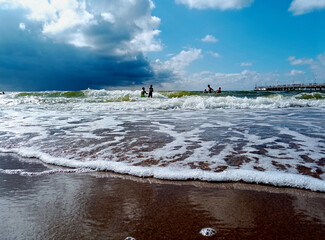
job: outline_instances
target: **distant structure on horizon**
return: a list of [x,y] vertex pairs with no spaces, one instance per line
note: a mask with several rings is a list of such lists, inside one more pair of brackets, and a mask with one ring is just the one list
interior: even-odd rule
[[317,84],[319,83],[315,83],[313,84],[291,84],[283,85],[265,86],[256,86],[254,89],[254,91],[325,91],[325,83]]

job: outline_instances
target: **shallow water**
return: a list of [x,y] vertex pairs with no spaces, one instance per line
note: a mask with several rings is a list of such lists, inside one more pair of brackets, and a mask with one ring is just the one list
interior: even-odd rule
[[0,168],[5,169],[21,169],[25,172],[40,173],[57,169],[56,173],[36,175],[22,175],[18,173],[11,172],[11,174],[0,172],[0,210],[1,214],[0,227],[0,239],[126,239],[126,237],[133,237],[138,240],[145,239],[207,239],[199,233],[203,228],[212,228],[216,230],[216,235],[208,239],[321,239],[325,233],[325,194],[300,189],[280,188],[242,184],[216,184],[193,181],[180,182],[160,181],[153,179],[146,179],[100,172],[83,173],[70,171],[67,169],[43,164],[36,159],[22,158],[12,154],[0,154]]
[[[5,152],[12,152],[28,157],[35,157],[45,163],[77,169],[81,172],[91,170],[105,170],[142,177],[152,177],[172,180],[237,181],[303,188],[318,191],[325,191],[325,99],[323,93],[294,93],[228,92],[220,94],[204,94],[196,92],[156,92],[153,99],[139,98],[140,91],[130,91],[86,90],[78,92],[52,92],[10,93],[0,97],[0,151]],[[18,169],[12,169],[22,175],[32,174]],[[11,174],[8,170],[0,169],[4,173]]]

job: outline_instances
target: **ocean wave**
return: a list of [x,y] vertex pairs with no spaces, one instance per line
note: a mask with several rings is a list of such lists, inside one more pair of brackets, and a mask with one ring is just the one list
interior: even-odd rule
[[214,109],[267,109],[299,107],[325,107],[325,93],[281,93],[245,91],[205,94],[201,92],[181,91],[163,91],[155,92],[152,99],[144,98],[140,98],[140,90],[94,90],[88,89],[81,91],[69,91],[22,92],[10,93],[0,97],[0,107],[8,105],[47,105],[64,104],[73,108],[82,106],[83,104],[85,108],[92,108],[91,104],[103,104],[102,108],[109,110],[159,110],[178,109],[191,110]]
[[[324,106],[324,99],[296,99],[296,95],[288,96],[273,94],[252,98],[248,97],[222,96],[216,97],[195,95],[170,98],[156,93],[154,99],[142,98],[132,101],[93,103],[94,99],[133,98],[137,96],[137,91],[122,91],[88,90],[86,98],[43,97],[29,96],[17,98],[17,93],[11,93],[1,97],[0,102],[6,100],[8,105],[0,104],[0,150],[7,153],[13,152],[25,157],[37,158],[48,164],[76,169],[89,169],[127,174],[142,177],[152,177],[171,180],[240,181],[273,185],[303,188],[324,192],[325,184],[324,156],[325,150],[324,139],[324,111],[318,107],[310,106]],[[17,166],[18,172],[1,171],[5,174],[30,174],[29,171],[21,172]],[[66,101],[61,104],[51,104],[51,100]],[[36,101],[42,98],[48,100],[48,103]],[[16,102],[23,100],[20,104]]]
[[37,176],[50,175],[60,173],[87,173],[96,171],[97,170],[85,169],[87,168],[65,169],[56,169],[41,171],[37,172],[33,172],[27,171],[23,169],[1,169],[0,167],[0,173],[10,175],[15,175],[26,176],[30,177]]
[[315,99],[319,100],[321,99],[325,99],[325,94],[319,93],[301,93],[303,94],[298,94],[300,95],[296,96],[296,99],[304,99],[306,100],[311,99]]
[[66,98],[81,98],[86,97],[86,95],[84,91],[47,91],[43,92],[22,92],[17,94],[16,97],[20,98],[21,97],[36,97],[53,98],[61,97]]
[[[177,98],[189,96],[194,96],[203,95],[203,92],[202,94],[197,92],[183,91],[160,91],[159,93],[164,96],[168,97],[169,98]],[[211,94],[210,96],[212,96]]]
[[[81,171],[89,171],[93,170],[100,171],[111,171],[116,173],[125,174],[141,177],[152,177],[164,180],[176,180],[180,181],[191,180],[196,180],[212,182],[235,182],[242,181],[248,183],[264,184],[282,187],[291,187],[311,190],[316,191],[325,192],[325,187],[324,180],[316,179],[312,177],[298,174],[286,173],[275,171],[268,171],[262,172],[253,170],[237,169],[227,170],[220,172],[211,172],[198,169],[192,169],[160,167],[146,167],[134,166],[121,162],[114,162],[101,160],[87,161],[81,161],[69,159],[53,157],[44,153],[30,149],[0,149],[0,152],[15,153],[23,157],[30,157],[39,159],[45,163],[65,167],[77,169],[76,172]],[[11,170],[9,171],[0,169],[0,173],[14,174],[35,175],[35,173],[26,173],[21,170]],[[52,170],[40,174],[52,174],[59,171]],[[70,172],[72,171],[66,170],[64,172]]]

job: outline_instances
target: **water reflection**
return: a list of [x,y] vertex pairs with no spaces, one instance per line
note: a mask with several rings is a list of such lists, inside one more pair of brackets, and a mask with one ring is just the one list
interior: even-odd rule
[[[117,178],[105,173],[83,174],[56,174],[34,177],[0,173],[0,188],[2,193],[0,197],[0,210],[1,214],[0,229],[0,239],[125,239],[128,235],[138,239],[204,239],[199,233],[202,228],[211,227],[217,230],[217,235],[208,239],[310,239],[321,239],[325,233],[325,194],[293,189],[280,189],[269,187],[260,187],[253,185],[223,184],[206,184],[197,182],[175,183],[135,178]],[[35,168],[27,164],[15,167]]]

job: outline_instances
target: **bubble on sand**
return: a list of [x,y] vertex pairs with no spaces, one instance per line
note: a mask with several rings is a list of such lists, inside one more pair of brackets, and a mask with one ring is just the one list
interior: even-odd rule
[[200,234],[203,234],[201,235],[209,237],[211,236],[215,236],[216,234],[216,230],[212,228],[203,228],[202,230],[201,228]]
[[132,237],[129,237],[125,238],[125,240],[136,240],[136,239]]

